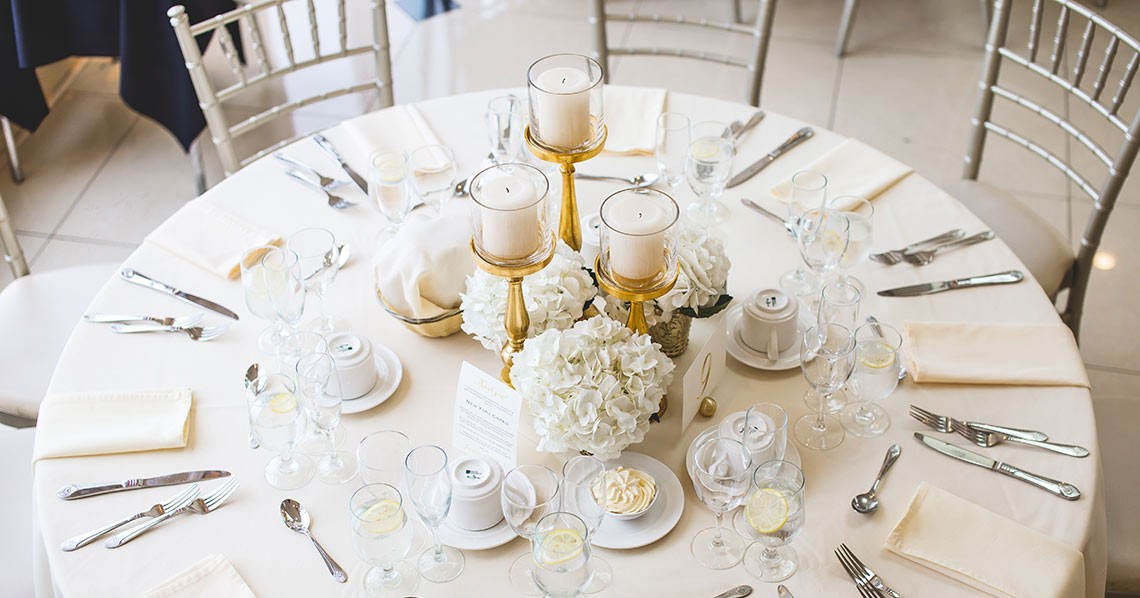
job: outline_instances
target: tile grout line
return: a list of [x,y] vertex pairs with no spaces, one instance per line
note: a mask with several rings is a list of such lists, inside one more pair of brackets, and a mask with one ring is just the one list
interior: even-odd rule
[[1107,366],[1094,364],[1085,362],[1085,366],[1087,370],[1102,371],[1104,372],[1128,375],[1140,376],[1140,370],[1135,370],[1113,366]]

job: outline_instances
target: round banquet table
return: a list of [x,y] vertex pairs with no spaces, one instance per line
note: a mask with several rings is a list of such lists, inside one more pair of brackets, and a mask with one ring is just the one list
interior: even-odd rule
[[[290,493],[270,488],[262,475],[270,453],[249,449],[242,375],[251,361],[273,362],[257,352],[256,337],[265,325],[245,308],[240,282],[226,280],[145,242],[125,264],[235,310],[242,316],[225,335],[209,343],[194,343],[177,334],[115,335],[104,326],[77,324],[51,383],[50,392],[192,387],[189,442],[183,449],[42,460],[35,465],[34,502],[54,583],[63,596],[132,596],[153,587],[211,553],[223,553],[259,597],[355,595],[366,568],[353,548],[347,502],[357,482],[332,487],[317,481]],[[870,440],[848,435],[840,447],[823,452],[799,448],[807,481],[806,525],[792,545],[800,555],[800,570],[785,584],[798,596],[856,596],[856,591],[831,552],[843,541],[902,594],[942,597],[976,595],[969,587],[886,551],[882,544],[923,480],[1067,544],[1085,554],[1086,596],[1103,596],[1106,559],[1104,499],[1091,399],[1084,388],[917,384],[907,380],[883,404],[894,422],[885,435]],[[328,293],[327,311],[349,318],[353,329],[396,351],[405,375],[395,395],[377,408],[343,418],[350,449],[366,432],[391,428],[402,430],[417,444],[451,445],[452,408],[462,360],[494,375],[500,370],[499,357],[462,333],[436,340],[413,334],[383,311],[374,294],[369,240],[385,221],[368,205],[335,211],[284,175],[279,164],[265,158],[245,168],[200,197],[282,236],[308,226],[326,227],[353,246],[354,256]],[[754,585],[762,597],[776,593],[739,566],[722,572],[703,569],[690,555],[689,542],[698,531],[715,523],[713,514],[696,498],[684,466],[684,452],[694,437],[727,414],[764,400],[783,405],[793,422],[807,411],[801,399],[807,385],[799,369],[777,372],[754,370],[728,357],[727,372],[713,392],[721,408],[711,420],[698,416],[680,439],[655,428],[632,450],[654,456],[674,470],[685,489],[685,509],[679,524],[661,540],[636,550],[596,550],[612,564],[616,576],[607,596],[712,596],[740,583]],[[173,521],[114,551],[94,544],[69,554],[57,549],[62,540],[166,498],[170,489],[133,491],[65,503],[53,494],[61,485],[214,468],[232,471],[242,484],[225,506],[208,516]],[[775,210],[782,209],[766,191],[843,140],[838,134],[817,128],[816,136],[722,198],[733,215],[722,229],[732,264],[728,292],[739,298],[777,283],[779,275],[799,262],[796,247],[782,227],[742,207],[738,198],[750,197]],[[1093,456],[1079,460],[1008,444],[987,450],[988,455],[1076,485],[1084,494],[1077,502],[1064,501],[1031,486],[936,454],[911,438],[924,428],[906,415],[909,402],[935,411],[1047,431],[1053,439],[1091,447]],[[869,292],[860,311],[901,328],[903,320],[1058,322],[1058,316],[1039,286],[1029,278],[1024,283],[911,298],[884,298]],[[876,252],[959,227],[974,233],[984,225],[958,202],[915,173],[874,199]],[[872,290],[1025,267],[1003,243],[996,241],[944,255],[924,268],[866,263],[853,272]],[[462,177],[475,172],[488,149],[481,119],[488,100],[501,91],[452,96],[416,105],[441,142],[455,149]],[[466,570],[448,585],[420,581],[416,596],[509,596],[508,564],[529,545],[518,539],[496,549],[466,552]],[[94,299],[92,310],[124,313],[185,314],[193,309],[164,295],[112,279]],[[349,584],[335,584],[307,541],[282,525],[277,506],[286,496],[300,500],[313,516],[313,532],[349,573]],[[765,154],[805,123],[773,113],[739,142],[735,172]],[[740,104],[670,92],[666,109],[687,114],[694,121],[747,119],[753,108]],[[871,516],[856,514],[848,503],[871,482],[886,448],[897,441],[904,453],[881,487],[879,511]],[[603,155],[578,166],[588,173],[629,175],[656,170],[653,157]],[[580,211],[590,214],[616,186],[578,180]],[[336,171],[311,141],[301,140],[288,152],[328,173]],[[531,433],[520,436],[518,460],[558,466],[558,456],[535,452]],[[684,188],[677,195],[682,207],[694,197]]]

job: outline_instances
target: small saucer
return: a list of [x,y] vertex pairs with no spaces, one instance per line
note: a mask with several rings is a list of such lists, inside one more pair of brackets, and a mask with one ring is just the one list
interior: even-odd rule
[[797,334],[797,339],[793,346],[781,353],[779,358],[775,361],[768,359],[767,354],[756,351],[744,343],[740,336],[739,328],[743,307],[738,305],[728,313],[726,321],[727,335],[726,349],[729,354],[738,361],[750,367],[763,370],[778,371],[792,369],[800,366],[801,362],[800,351],[800,340]]
[[399,386],[402,379],[402,366],[398,358],[392,350],[383,345],[374,343],[373,348],[374,358],[378,373],[377,382],[368,393],[355,399],[346,400],[342,402],[342,414],[346,415],[360,413],[379,405],[391,397]]
[[450,520],[445,519],[443,523],[439,528],[439,534],[441,542],[446,545],[463,550],[484,550],[498,547],[509,542],[518,536],[504,518],[497,524],[489,529],[478,531],[466,530],[453,526]]
[[650,456],[626,451],[617,458],[605,463],[607,470],[619,465],[640,470],[652,476],[658,484],[658,496],[654,503],[644,514],[633,520],[620,520],[606,516],[591,541],[593,546],[611,549],[629,549],[641,547],[655,542],[669,533],[679,521],[685,506],[684,490],[678,478],[666,465]]

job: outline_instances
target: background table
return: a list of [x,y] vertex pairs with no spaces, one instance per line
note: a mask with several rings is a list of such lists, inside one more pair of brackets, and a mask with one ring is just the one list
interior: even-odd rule
[[[64,596],[135,595],[213,552],[225,554],[259,596],[328,596],[354,593],[366,569],[352,547],[347,500],[357,483],[331,487],[316,481],[299,491],[283,492],[268,487],[261,473],[271,454],[246,447],[247,420],[241,378],[248,364],[259,359],[255,338],[265,324],[245,310],[241,287],[145,243],[126,263],[147,274],[234,308],[242,317],[223,338],[202,345],[174,335],[115,335],[102,326],[79,324],[63,355],[51,387],[52,392],[190,386],[194,391],[190,443],[182,450],[40,461],[36,466],[34,497],[53,575]],[[976,595],[965,586],[882,550],[882,542],[924,480],[1066,543],[1085,554],[1087,596],[1103,596],[1106,555],[1104,501],[1092,407],[1088,390],[1068,387],[1012,387],[916,384],[906,381],[884,404],[894,423],[884,436],[872,440],[849,436],[839,448],[821,453],[800,448],[807,480],[806,526],[793,545],[802,559],[799,572],[785,584],[800,596],[856,595],[831,551],[844,541],[903,594],[940,597]],[[499,370],[498,356],[462,334],[437,340],[416,336],[384,313],[373,294],[369,242],[384,220],[367,205],[338,212],[285,176],[276,161],[260,160],[215,187],[198,201],[215,202],[282,235],[307,226],[325,226],[353,246],[354,258],[329,292],[328,311],[350,318],[354,329],[396,350],[404,365],[404,381],[394,397],[369,412],[344,418],[350,445],[370,431],[397,427],[416,443],[451,444],[450,422],[460,361],[467,360],[491,374]],[[685,513],[676,528],[658,543],[630,551],[599,550],[617,571],[610,596],[709,596],[744,582],[768,596],[774,591],[739,567],[724,571],[705,570],[691,557],[688,544],[696,532],[713,524],[714,516],[694,495],[684,467],[684,450],[698,433],[727,414],[764,400],[784,405],[792,421],[807,412],[801,398],[807,386],[799,371],[756,371],[728,358],[728,372],[713,393],[721,407],[711,422],[698,419],[681,439],[651,430],[646,442],[629,450],[651,454],[673,468],[686,490]],[[201,468],[225,468],[241,479],[242,487],[224,507],[211,515],[175,521],[113,552],[96,545],[68,554],[56,549],[63,539],[166,497],[168,490],[146,490],[70,502],[57,500],[53,491],[67,482],[108,480]],[[1009,444],[987,450],[988,455],[1079,486],[1084,498],[1069,503],[1025,484],[949,459],[919,445],[911,433],[925,429],[905,415],[912,402],[936,411],[1048,431],[1057,441],[1085,445],[1094,451],[1088,459],[1074,459]],[[760,288],[776,285],[780,274],[798,263],[797,249],[782,227],[740,206],[739,197],[750,197],[778,210],[766,190],[842,140],[838,135],[817,128],[817,135],[724,198],[733,216],[723,229],[733,266],[728,291],[741,298]],[[961,321],[1055,322],[1059,319],[1040,288],[1031,279],[1022,284],[902,299],[867,296],[861,310],[897,327],[906,319]],[[918,175],[910,175],[875,200],[875,251],[898,246],[958,226],[975,233],[984,226],[960,204]],[[928,267],[864,265],[855,273],[871,290],[1024,267],[1006,246],[996,241],[944,255]],[[500,93],[484,92],[430,101],[417,105],[442,142],[454,148],[463,174],[473,173],[487,150],[481,119],[488,99]],[[467,568],[457,581],[442,586],[421,581],[418,596],[511,595],[506,574],[511,559],[529,548],[524,540],[494,550],[466,552]],[[186,313],[189,306],[150,291],[112,279],[94,300],[93,309],[110,312]],[[312,512],[314,533],[351,575],[348,587],[335,585],[307,541],[281,524],[277,506],[286,497],[298,498]],[[770,150],[804,123],[771,114],[738,144],[738,170]],[[670,93],[667,107],[697,121],[746,119],[753,109],[745,105]],[[880,489],[881,507],[872,517],[854,513],[848,501],[870,484],[888,445],[901,444],[903,455]],[[579,168],[587,173],[631,175],[655,170],[653,158],[602,155]],[[583,214],[595,209],[615,186],[580,180],[578,191]],[[287,151],[331,174],[333,166],[310,141],[301,141]],[[535,453],[523,435],[518,462],[559,463],[554,455]],[[684,206],[694,197],[684,188],[677,197]]]

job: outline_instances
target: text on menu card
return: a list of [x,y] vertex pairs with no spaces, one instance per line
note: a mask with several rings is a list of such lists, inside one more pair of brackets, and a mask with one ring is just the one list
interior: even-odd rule
[[495,377],[489,375],[467,362],[463,362],[457,389],[453,426],[453,445],[479,455],[495,459],[507,472],[517,466],[518,429],[522,405],[520,394]]

